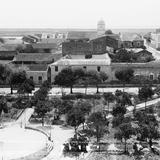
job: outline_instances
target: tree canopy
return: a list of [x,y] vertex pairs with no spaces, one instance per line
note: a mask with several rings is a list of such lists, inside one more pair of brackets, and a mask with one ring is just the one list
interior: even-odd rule
[[72,92],[72,88],[76,81],[75,75],[72,69],[70,68],[65,68],[60,72],[59,72],[57,76],[55,78],[54,84],[56,84],[63,87],[65,86],[66,87],[70,87],[71,89],[71,94]]
[[115,134],[115,138],[120,139],[118,140],[122,140],[124,137],[125,143],[125,152],[127,152],[127,148],[126,145],[127,139],[130,139],[132,135],[136,134],[135,133],[135,130],[132,126],[130,122],[128,123],[124,123],[120,124],[118,130]]
[[106,119],[104,115],[103,116],[102,112],[95,112],[93,113],[92,113],[88,119],[87,123],[89,127],[89,130],[90,128],[92,134],[94,135],[92,136],[95,136],[97,140],[97,142],[99,142],[101,137],[105,134],[104,133],[108,132],[108,127],[107,127],[109,123]]
[[134,70],[130,68],[126,68],[126,69],[117,70],[115,73],[115,77],[119,80],[124,84],[127,83],[129,83],[134,76]]
[[147,102],[148,98],[151,98],[154,94],[154,90],[153,92],[152,87],[147,85],[148,86],[144,86],[141,88],[139,90],[138,96],[140,100],[144,100],[145,102],[145,110],[146,108],[146,100]]

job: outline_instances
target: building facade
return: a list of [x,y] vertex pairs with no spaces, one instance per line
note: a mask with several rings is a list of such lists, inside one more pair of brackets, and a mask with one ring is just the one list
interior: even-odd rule
[[151,43],[153,47],[157,49],[160,48],[160,30],[158,30],[154,33],[151,33]]
[[[50,77],[51,77],[51,81],[53,84],[55,76],[63,69],[68,67],[75,68],[79,68],[83,69],[87,71],[93,70],[99,72],[101,71],[106,73],[108,75],[112,74],[111,73],[111,69],[110,64],[111,62],[109,56],[108,58],[108,54],[105,54],[100,57],[94,55],[92,58],[88,59],[73,59],[63,58],[56,62],[49,65],[50,71],[49,73],[52,74],[47,76]],[[112,76],[109,76],[108,80],[108,81],[110,80],[109,78]]]

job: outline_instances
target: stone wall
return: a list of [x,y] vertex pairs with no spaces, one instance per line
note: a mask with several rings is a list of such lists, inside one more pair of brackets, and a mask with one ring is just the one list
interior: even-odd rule
[[84,40],[80,41],[81,40],[77,41],[71,40],[72,41],[63,42],[62,45],[62,52],[63,56],[66,55],[72,54],[73,55],[82,55],[91,54],[91,46],[89,42],[87,41],[82,41]]

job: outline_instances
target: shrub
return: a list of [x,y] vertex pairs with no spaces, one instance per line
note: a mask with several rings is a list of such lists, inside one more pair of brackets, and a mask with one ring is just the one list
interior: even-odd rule
[[94,95],[90,94],[86,94],[88,95],[81,93],[77,93],[79,94],[70,94],[62,96],[62,99],[65,100],[69,100],[82,99],[100,99],[101,97],[101,95],[99,94],[92,94]]
[[77,97],[73,94],[70,94],[62,96],[62,99],[65,100],[75,100],[76,98]]

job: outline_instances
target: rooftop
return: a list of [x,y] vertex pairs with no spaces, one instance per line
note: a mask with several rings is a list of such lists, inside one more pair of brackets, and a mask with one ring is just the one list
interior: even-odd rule
[[84,39],[88,40],[92,38],[97,36],[97,31],[87,31],[89,32],[85,31],[72,31],[68,32],[67,40],[68,39]]
[[48,65],[44,64],[37,64],[35,65],[29,65],[27,66],[29,70],[27,71],[46,71],[48,67]]
[[15,51],[18,46],[18,44],[2,44],[0,47],[0,51]]
[[57,49],[58,47],[59,46],[55,43],[33,43],[32,46],[34,49]]
[[[92,58],[88,58],[91,59],[107,59],[105,58],[110,59],[108,56],[108,54],[104,54],[94,55],[93,53]],[[66,58],[69,59],[86,59],[85,56],[86,55],[67,55]]]
[[85,58],[80,59],[76,58],[78,59],[69,59],[64,57],[57,61],[57,62],[50,64],[53,65],[62,65],[75,66],[73,65],[83,66],[88,65],[93,66],[97,65],[95,66],[100,65],[98,66],[106,65],[110,65],[111,60],[110,59],[108,55],[109,54],[104,54],[102,55],[93,55],[92,58],[88,59],[83,59]]
[[141,36],[142,35],[130,33],[125,33],[120,36],[122,41],[132,41],[139,40],[143,40]]
[[120,68],[125,68],[123,67],[128,68],[126,67],[133,68],[160,68],[160,60],[155,60],[157,61],[153,61],[146,63],[111,63],[112,68],[113,67]]
[[53,54],[51,53],[20,53],[14,57],[13,61],[26,61],[24,62],[29,61],[27,62],[32,61],[37,61],[41,62],[46,61],[52,61],[54,58],[54,62],[55,61],[59,60],[62,56],[62,54],[60,53]]

